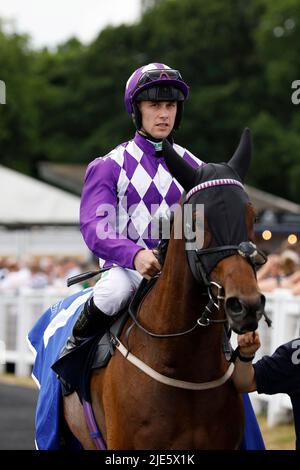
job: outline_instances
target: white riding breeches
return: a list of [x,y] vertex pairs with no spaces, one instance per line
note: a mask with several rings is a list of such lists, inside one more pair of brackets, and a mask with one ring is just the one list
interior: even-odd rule
[[98,309],[107,315],[113,315],[119,312],[127,304],[134,294],[143,278],[138,271],[119,267],[113,267],[102,274],[100,279],[95,285],[93,289],[94,293],[94,303]]

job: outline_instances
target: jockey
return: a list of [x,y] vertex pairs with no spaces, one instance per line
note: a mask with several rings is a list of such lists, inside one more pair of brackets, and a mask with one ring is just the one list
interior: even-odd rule
[[172,143],[177,153],[195,168],[201,164],[200,160],[185,149],[173,142],[173,131],[179,128],[183,113],[184,103],[188,96],[189,88],[182,78],[180,72],[160,63],[151,63],[136,70],[128,79],[125,90],[125,109],[131,115],[136,128],[136,133],[133,139],[118,146],[104,157],[96,159],[89,164],[86,172],[82,194],[80,212],[80,226],[83,237],[88,247],[100,259],[100,267],[111,268],[103,274],[94,287],[92,297],[87,301],[74,326],[73,333],[66,347],[67,351],[79,345],[86,339],[105,329],[113,316],[128,304],[143,277],[149,279],[160,271],[161,267],[153,251],[158,243],[158,236],[149,232],[155,219],[170,217],[171,206],[178,203],[182,192],[182,187],[171,175],[165,163],[162,151],[162,141],[166,138]]

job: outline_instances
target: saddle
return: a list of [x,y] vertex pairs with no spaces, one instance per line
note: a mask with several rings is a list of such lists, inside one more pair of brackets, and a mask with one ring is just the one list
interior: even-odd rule
[[90,390],[90,380],[93,369],[106,367],[114,353],[115,349],[111,341],[113,337],[119,336],[130,315],[137,316],[138,308],[144,298],[156,283],[157,277],[150,280],[143,279],[140,284],[130,304],[113,317],[113,322],[103,333],[103,330],[94,336],[89,338],[78,347],[56,361],[51,367],[57,375],[58,380],[61,382],[62,394],[66,396],[76,391],[80,400],[91,401]]

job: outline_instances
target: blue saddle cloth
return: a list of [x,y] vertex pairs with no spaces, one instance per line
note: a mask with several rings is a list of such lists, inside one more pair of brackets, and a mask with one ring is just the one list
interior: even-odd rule
[[[51,367],[57,360],[61,351],[72,331],[75,322],[85,302],[92,295],[92,289],[88,288],[76,293],[52,306],[42,315],[28,334],[28,342],[36,355],[32,375],[40,390],[36,407],[35,426],[35,438],[37,450],[62,450],[61,430],[61,420],[62,398],[60,382]],[[264,444],[260,430],[248,394],[243,394],[246,419],[242,450],[265,450]],[[81,449],[80,443],[74,439],[69,444],[72,449]]]

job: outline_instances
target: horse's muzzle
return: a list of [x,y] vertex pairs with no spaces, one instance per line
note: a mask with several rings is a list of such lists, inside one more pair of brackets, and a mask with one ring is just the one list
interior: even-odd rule
[[259,320],[260,320],[264,312],[265,302],[265,296],[262,294],[258,294],[257,296],[246,299],[247,298],[242,299],[237,297],[230,297],[225,300],[225,309],[229,324],[233,331],[238,334],[242,334],[250,331],[254,331],[257,329]]

